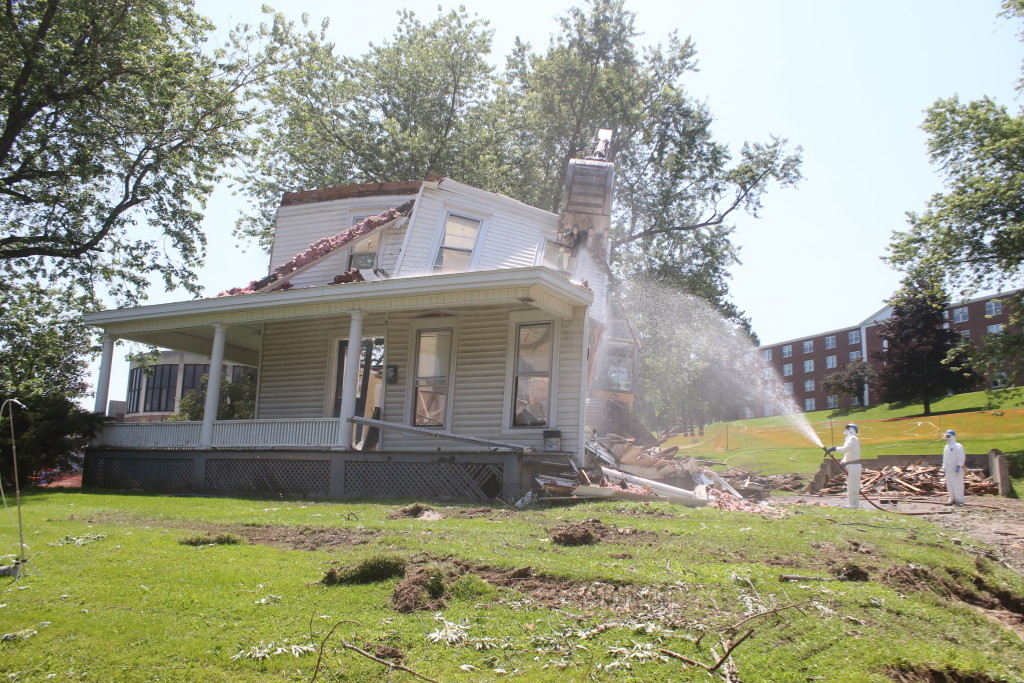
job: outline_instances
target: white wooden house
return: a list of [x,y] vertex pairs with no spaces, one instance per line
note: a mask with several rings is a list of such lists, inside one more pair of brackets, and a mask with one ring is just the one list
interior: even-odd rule
[[228,361],[258,367],[256,420],[216,421],[219,373],[212,373],[204,421],[107,424],[86,455],[86,486],[156,490],[274,493],[320,497],[405,496],[464,499],[515,498],[532,486],[532,473],[541,461],[582,459],[590,362],[606,318],[607,262],[613,167],[608,161],[590,159],[571,162],[562,210],[558,215],[442,177],[413,182],[356,185],[285,194],[278,212],[271,262],[279,265],[266,278],[216,297],[88,314],[87,322],[103,329],[104,345],[95,409],[105,409],[113,344],[120,339],[209,356],[212,368]]

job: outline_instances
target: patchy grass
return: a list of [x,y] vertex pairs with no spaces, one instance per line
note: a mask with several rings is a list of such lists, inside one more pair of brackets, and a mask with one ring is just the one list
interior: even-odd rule
[[[31,573],[17,581],[0,578],[0,672],[13,680],[69,679],[194,681],[311,680],[323,645],[317,680],[386,680],[389,662],[435,680],[714,680],[724,673],[745,681],[1017,680],[1024,669],[1024,642],[1017,631],[1024,616],[1024,579],[952,539],[949,533],[918,517],[810,506],[788,506],[773,517],[629,502],[583,503],[570,508],[511,510],[435,505],[429,518],[408,517],[397,504],[292,502],[73,493],[33,493],[22,497],[26,538],[31,550]],[[320,581],[330,569],[379,566],[381,557],[399,558],[405,570],[378,581],[327,586]],[[211,537],[228,533],[247,539],[247,544],[182,546],[181,537]],[[552,532],[572,528],[589,529],[592,543],[557,545]],[[17,541],[16,521],[0,515],[0,540]],[[805,578],[781,582],[781,574]],[[396,671],[393,680],[414,680]]]

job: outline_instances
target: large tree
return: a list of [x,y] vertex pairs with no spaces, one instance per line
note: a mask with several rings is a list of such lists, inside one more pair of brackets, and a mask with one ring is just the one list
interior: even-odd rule
[[205,242],[200,226],[203,207],[224,163],[245,150],[245,130],[255,110],[243,104],[243,92],[273,63],[274,49],[253,60],[245,51],[255,35],[237,36],[230,49],[213,49],[204,44],[213,26],[195,12],[189,0],[11,0],[0,14],[0,265],[5,280],[21,282],[48,277],[87,292],[110,291],[126,302],[137,301],[154,276],[168,287],[179,286],[198,292],[193,272],[203,259]]
[[978,377],[966,367],[968,352],[960,343],[962,339],[948,326],[946,318],[947,298],[936,280],[918,277],[905,280],[900,290],[887,302],[892,308],[891,317],[879,324],[879,335],[885,348],[875,356],[883,363],[878,371],[876,383],[880,400],[884,402],[921,401],[925,415],[931,414],[931,401],[950,392],[956,393],[969,390],[977,384]]
[[13,483],[13,470],[6,455],[11,453],[11,418],[17,445],[19,484],[25,484],[32,473],[44,468],[65,468],[73,462],[104,418],[81,409],[74,401],[86,395],[88,366],[82,351],[89,338],[78,312],[84,304],[81,296],[67,291],[47,291],[35,285],[15,288],[0,285],[0,404],[13,399],[0,414],[0,453],[6,458],[0,468],[0,477],[6,483]]
[[256,239],[267,249],[272,239],[274,213],[283,192],[352,183],[421,180],[431,174],[445,175],[484,187],[493,161],[493,146],[487,142],[494,133],[481,117],[491,92],[493,67],[487,62],[493,30],[461,8],[424,23],[412,11],[400,11],[395,34],[360,57],[341,56],[325,38],[326,20],[318,32],[277,19],[282,30],[275,34],[272,45],[299,66],[294,71],[283,71],[262,92],[270,114],[257,137],[263,142],[251,165],[240,174],[240,184],[253,203],[253,213],[238,222],[239,234]]

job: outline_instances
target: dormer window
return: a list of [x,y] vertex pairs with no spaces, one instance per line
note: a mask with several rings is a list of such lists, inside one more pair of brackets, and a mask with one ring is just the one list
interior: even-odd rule
[[455,214],[449,214],[444,227],[444,235],[435,262],[434,268],[435,272],[463,272],[469,270],[471,263],[473,251],[482,221]]
[[570,260],[572,253],[572,248],[555,241],[547,241],[544,248],[543,261],[542,265],[562,273],[570,273]]

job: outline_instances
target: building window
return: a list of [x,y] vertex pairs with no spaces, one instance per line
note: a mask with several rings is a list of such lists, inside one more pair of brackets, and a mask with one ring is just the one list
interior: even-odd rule
[[774,408],[771,404],[767,404],[763,406],[763,417],[770,417],[774,415]]
[[825,358],[825,365],[826,369],[835,369],[837,366],[837,355],[830,355]]
[[447,400],[451,361],[453,329],[438,329],[436,330],[420,330],[417,335],[416,359],[414,371],[413,391],[414,425],[426,427],[445,427],[447,411]]
[[859,350],[855,351],[851,351],[849,354],[849,360],[852,361],[859,360],[862,356],[862,352]]
[[143,387],[144,369],[140,367],[130,369],[128,387],[126,395],[126,414],[139,413],[142,385]]
[[815,380],[804,380],[804,392],[813,392],[815,389]]
[[762,353],[762,357],[764,361],[772,361],[772,349],[763,349],[761,353]]
[[782,367],[782,372],[783,376],[791,376],[793,373],[793,368],[792,364],[784,364]]
[[860,397],[856,395],[852,395],[851,398],[850,405],[853,406],[859,406],[860,404]]
[[536,427],[547,426],[549,421],[551,378],[553,362],[553,322],[534,322],[521,324],[517,327],[517,341],[513,383],[514,387],[512,426]]
[[542,265],[562,273],[569,273],[570,271],[572,248],[557,242],[549,241],[544,246]]
[[959,336],[964,339],[970,339],[971,337],[971,331],[968,329],[961,329],[963,330],[959,330]]
[[805,373],[814,371],[814,359],[810,359],[803,362],[803,370]]
[[783,384],[784,393],[788,395],[793,395],[793,382],[787,382]]
[[144,412],[172,412],[175,406],[178,364],[158,364],[153,367],[153,374],[148,378],[144,393]]
[[1002,334],[1004,330],[1004,325],[1002,324],[987,325],[987,334]]
[[830,335],[825,337],[825,349],[831,349],[836,347],[836,335]]
[[839,399],[838,395],[831,395],[827,397],[827,409],[834,409],[838,408],[839,404]]
[[184,396],[199,386],[200,386],[202,377],[209,374],[209,364],[184,364],[182,371],[183,376],[182,380],[181,395]]
[[961,323],[969,321],[968,310],[967,306],[953,309],[953,313],[952,315],[954,323]]
[[985,305],[985,316],[990,317],[997,316],[1002,314],[1002,301],[998,300],[987,301]]
[[792,345],[784,345],[782,348],[782,357],[787,358],[792,356]]
[[454,214],[449,214],[444,227],[444,235],[435,261],[434,270],[441,272],[463,272],[469,269],[471,262],[472,254],[482,221]]
[[1008,386],[1008,381],[1006,372],[996,372],[991,375],[991,387],[994,389],[1003,388]]
[[803,341],[803,353],[812,353],[814,349],[814,344],[813,340]]
[[854,330],[848,332],[848,344],[859,344],[861,341],[861,337],[860,330]]
[[816,400],[813,398],[806,398],[804,401],[804,412],[810,412],[816,410]]

